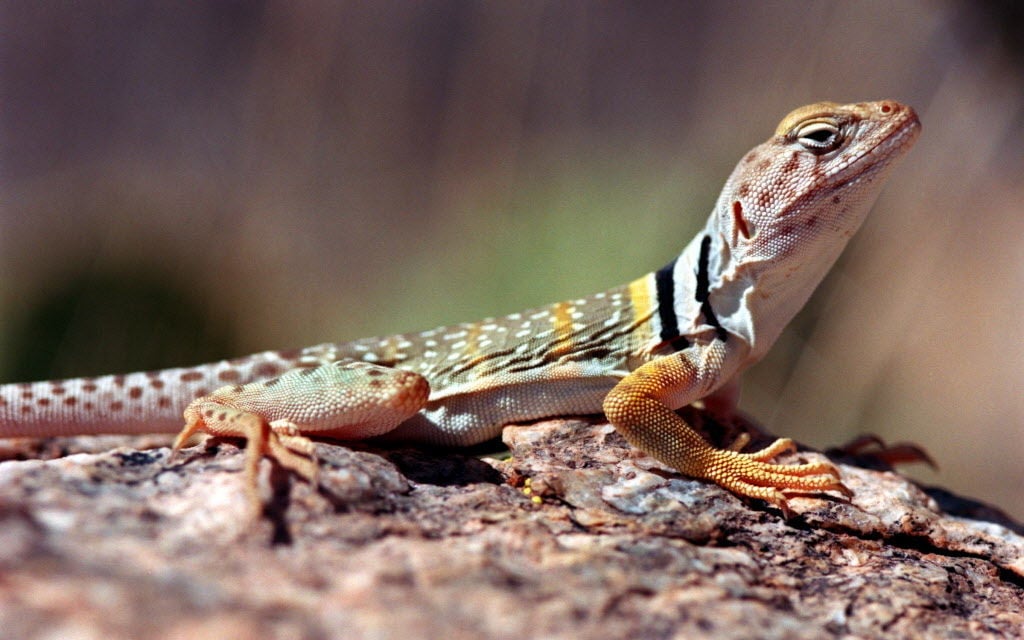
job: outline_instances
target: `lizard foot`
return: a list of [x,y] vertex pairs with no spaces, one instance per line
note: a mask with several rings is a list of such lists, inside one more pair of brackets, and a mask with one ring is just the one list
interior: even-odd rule
[[317,485],[317,463],[312,442],[304,434],[341,439],[359,439],[379,435],[392,429],[418,411],[426,403],[430,389],[426,379],[415,373],[349,360],[339,360],[322,366],[296,368],[278,377],[237,386],[228,385],[194,401],[184,410],[185,425],[174,444],[175,453],[192,434],[200,431],[215,436],[246,438],[245,477],[248,498],[258,516],[262,511],[257,482],[260,457],[268,456],[313,484]]
[[258,486],[258,472],[260,459],[265,455],[275,460],[284,467],[297,474],[313,485],[317,483],[317,465],[312,441],[301,435],[295,426],[286,422],[269,423],[260,416],[202,398],[192,403],[185,411],[186,424],[175,440],[171,454],[172,458],[194,433],[203,432],[216,436],[241,437],[246,439],[244,468],[245,480],[245,489],[252,513],[258,516],[263,511]]
[[922,462],[937,470],[939,466],[923,447],[912,443],[902,442],[894,444],[886,444],[878,435],[869,434],[860,436],[845,444],[828,452],[839,455],[850,456],[856,459],[858,463],[869,468],[886,469],[891,469],[897,465]]
[[795,451],[795,444],[789,438],[781,438],[765,448],[755,452],[743,453],[738,450],[750,440],[741,436],[734,445],[725,450],[709,449],[694,462],[695,469],[687,470],[692,474],[708,479],[741,496],[762,499],[781,508],[788,519],[792,515],[787,502],[786,493],[817,493],[825,491],[836,491],[848,497],[853,496],[852,491],[841,482],[838,470],[829,462],[821,462],[794,464],[777,464],[770,461],[782,453]]

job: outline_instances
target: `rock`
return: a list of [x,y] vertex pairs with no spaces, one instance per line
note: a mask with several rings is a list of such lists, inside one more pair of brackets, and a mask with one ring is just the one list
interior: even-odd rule
[[[1001,514],[939,490],[920,488],[897,474],[842,465],[843,478],[856,495],[793,498],[794,517],[786,522],[778,510],[758,501],[745,502],[714,485],[682,477],[632,449],[607,423],[558,420],[505,429],[504,438],[512,457],[501,460],[448,452],[385,450],[317,443],[321,487],[311,487],[264,460],[261,481],[268,507],[256,522],[246,513],[239,449],[229,444],[187,450],[168,464],[168,449],[121,448],[44,460],[11,460],[0,464],[0,627],[6,637],[182,637],[621,638],[1024,637],[1024,529]],[[813,459],[822,454],[802,452],[791,457]],[[65,443],[35,451],[69,449]]]

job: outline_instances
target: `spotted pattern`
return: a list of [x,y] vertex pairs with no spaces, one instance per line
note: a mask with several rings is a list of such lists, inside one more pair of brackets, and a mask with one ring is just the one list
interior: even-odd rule
[[[659,300],[654,274],[599,294],[497,318],[412,333],[282,351],[271,351],[194,367],[66,380],[0,386],[0,437],[100,433],[175,431],[181,426],[183,409],[198,398],[243,396],[269,416],[278,411],[319,415],[339,403],[320,404],[306,392],[320,388],[313,380],[340,382],[339,393],[378,399],[406,378],[432,393],[423,412],[444,435],[462,431],[450,441],[465,444],[508,420],[562,411],[596,411],[611,385],[623,376],[639,394],[617,395],[614,423],[634,436],[650,429],[632,403],[646,395],[670,409],[696,400],[733,376],[742,359],[744,366],[761,356],[817,284],[863,218],[888,166],[908,149],[918,130],[912,111],[893,102],[852,105],[818,104],[798,109],[784,119],[772,139],[748,153],[739,164],[701,235],[678,256],[670,273],[674,304]],[[681,385],[664,376],[657,363],[708,356],[713,344],[726,349],[721,366]],[[641,437],[645,451],[679,450],[686,442],[677,424],[653,429],[655,442]],[[205,407],[202,414],[213,421],[232,422],[240,411]],[[672,464],[691,473],[686,452]],[[633,379],[629,373],[641,367],[648,373]],[[652,389],[644,381],[668,380]]]
[[[553,371],[578,371],[598,361],[595,371],[616,368],[626,370],[642,360],[651,340],[651,319],[656,302],[640,281],[591,296],[505,316],[418,332],[358,340],[350,343],[328,343],[302,349],[270,351],[201,366],[76,379],[0,386],[0,436],[34,435],[44,429],[50,433],[123,433],[177,430],[185,405],[226,385],[238,393],[248,384],[261,381],[269,390],[281,384],[282,375],[297,369],[299,376],[312,376],[321,365],[350,359],[422,374],[436,390],[461,385],[485,384],[499,376],[518,375],[539,379]],[[367,374],[366,388],[380,390],[389,384],[378,369],[371,369]]]

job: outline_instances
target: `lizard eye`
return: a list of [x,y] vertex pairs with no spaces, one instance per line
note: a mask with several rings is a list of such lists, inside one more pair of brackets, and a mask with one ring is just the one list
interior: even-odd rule
[[817,154],[822,154],[834,150],[840,146],[844,139],[840,128],[830,122],[817,120],[804,123],[794,130],[793,137],[810,152]]

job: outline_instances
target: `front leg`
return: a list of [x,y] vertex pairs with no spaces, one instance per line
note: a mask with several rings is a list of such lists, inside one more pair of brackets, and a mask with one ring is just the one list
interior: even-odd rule
[[389,431],[421,409],[426,402],[430,391],[427,381],[418,374],[357,361],[340,361],[317,367],[296,369],[270,380],[235,386],[226,386],[192,402],[184,412],[186,424],[174,442],[173,456],[191,435],[200,431],[215,436],[241,437],[246,439],[245,480],[250,502],[255,512],[259,513],[260,501],[257,489],[257,472],[260,459],[264,456],[270,457],[310,482],[315,484],[317,467],[309,435],[347,440],[366,439]]
[[790,439],[780,439],[760,451],[749,453],[738,452],[748,439],[743,437],[732,447],[725,450],[713,448],[671,408],[685,405],[701,397],[714,383],[726,356],[726,346],[717,340],[706,346],[692,348],[648,362],[625,377],[606,396],[602,407],[609,420],[632,445],[686,475],[709,480],[739,495],[762,499],[778,506],[789,515],[785,492],[816,492],[835,490],[847,495],[852,494],[839,480],[839,472],[828,462],[788,465],[774,464],[771,459],[796,448]]

